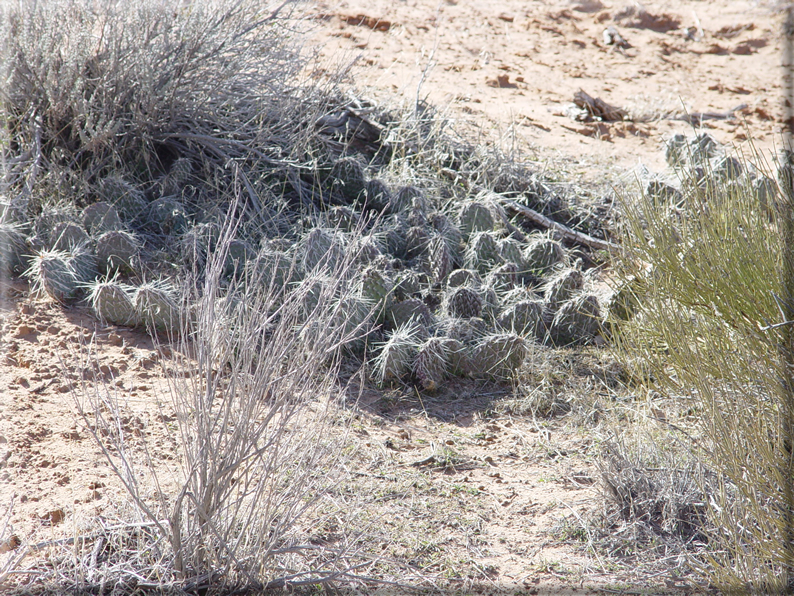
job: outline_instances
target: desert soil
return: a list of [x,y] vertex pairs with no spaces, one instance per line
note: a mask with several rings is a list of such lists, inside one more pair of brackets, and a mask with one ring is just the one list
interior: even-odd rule
[[[349,0],[316,5],[312,43],[321,45],[320,65],[325,68],[355,60],[347,73],[360,94],[391,103],[428,99],[480,142],[497,143],[510,139],[527,149],[540,168],[557,169],[588,182],[608,182],[643,163],[656,172],[664,167],[661,149],[665,137],[675,132],[691,133],[692,127],[680,118],[688,112],[725,113],[742,104],[732,118],[703,120],[702,129],[740,151],[771,150],[779,143],[782,124],[779,32],[782,16],[771,2],[734,0],[648,2],[640,14],[635,3],[578,1]],[[603,373],[610,365],[584,366],[580,356],[565,354],[537,359],[556,362],[553,370],[531,372],[525,392],[540,391],[560,401],[580,402],[578,424],[569,424],[564,417],[537,419],[499,408],[510,389],[465,384],[433,397],[407,391],[372,396],[363,402],[354,435],[362,463],[360,488],[395,497],[370,500],[388,526],[400,520],[402,537],[390,539],[387,554],[433,574],[528,590],[663,584],[660,577],[644,580],[625,566],[607,563],[565,532],[602,508],[595,458],[597,447],[587,433],[599,424],[597,414],[613,390]],[[147,438],[155,463],[170,475],[176,449],[164,427],[170,413],[161,365],[165,360],[146,335],[132,329],[102,327],[84,306],[65,308],[30,294],[26,282],[8,279],[0,285],[0,514],[7,514],[6,538],[13,535],[28,546],[75,535],[104,515],[109,524],[120,515],[123,492],[84,422],[76,417],[76,398],[99,379],[114,390],[123,403],[123,428],[131,437]],[[624,110],[632,120],[580,123],[565,113],[579,89]],[[603,30],[614,26],[627,47],[605,46]],[[414,506],[423,500],[432,506],[421,512]]]

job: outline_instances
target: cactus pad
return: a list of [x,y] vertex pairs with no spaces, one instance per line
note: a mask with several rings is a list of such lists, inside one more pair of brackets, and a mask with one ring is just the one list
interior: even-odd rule
[[140,322],[131,295],[131,288],[114,281],[107,281],[93,284],[90,289],[88,299],[95,314],[102,322],[125,326],[137,326]]
[[113,273],[117,271],[133,272],[140,244],[132,233],[121,231],[109,231],[100,236],[96,244],[96,253],[98,268],[105,273]]
[[549,329],[550,338],[554,344],[560,346],[584,342],[589,340],[596,336],[600,329],[600,307],[596,296],[589,294],[581,294],[561,305],[556,313]]
[[146,283],[137,288],[134,294],[133,303],[139,320],[145,325],[150,332],[173,332],[177,330],[180,322],[179,309],[174,290],[163,283]]
[[477,373],[489,378],[497,380],[508,380],[514,377],[527,355],[527,346],[525,340],[516,334],[507,333],[484,336],[474,348],[471,359],[473,368]]
[[474,288],[464,286],[449,290],[445,296],[444,301],[444,309],[447,314],[452,317],[469,319],[467,318],[480,317],[482,313],[483,301],[479,293]]
[[92,236],[96,236],[108,231],[119,230],[122,228],[122,223],[115,207],[107,202],[101,201],[87,206],[82,213],[82,221],[84,229]]

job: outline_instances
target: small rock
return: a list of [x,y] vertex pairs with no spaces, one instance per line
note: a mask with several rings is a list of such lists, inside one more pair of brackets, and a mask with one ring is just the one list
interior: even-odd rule
[[110,333],[108,337],[108,341],[111,345],[119,347],[123,346],[124,340],[119,334],[115,333]]

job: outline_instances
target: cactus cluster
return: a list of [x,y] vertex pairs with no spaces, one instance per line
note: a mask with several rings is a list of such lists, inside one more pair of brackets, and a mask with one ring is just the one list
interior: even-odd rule
[[[37,287],[63,303],[85,298],[99,319],[108,324],[143,327],[153,333],[176,334],[184,323],[181,297],[168,282],[141,282],[167,273],[164,278],[187,271],[198,277],[217,273],[221,290],[244,286],[269,295],[271,308],[292,312],[299,326],[317,334],[332,329],[341,333],[348,353],[371,360],[378,382],[413,381],[432,392],[453,376],[506,380],[514,379],[532,342],[560,345],[591,340],[599,331],[600,307],[594,296],[586,293],[582,271],[565,266],[570,261],[562,244],[548,234],[532,233],[528,240],[510,226],[497,194],[484,191],[462,199],[414,185],[392,185],[370,175],[377,164],[352,154],[333,159],[327,148],[318,148],[313,170],[302,171],[294,182],[320,202],[317,209],[299,211],[276,196],[256,214],[239,208],[257,221],[242,220],[233,237],[224,237],[226,212],[201,209],[202,191],[195,190],[199,164],[179,156],[150,182],[107,176],[89,185],[89,205],[81,212],[69,205],[46,206],[32,223],[0,219],[0,267],[9,275],[26,269]],[[339,279],[341,275],[350,291],[338,291]],[[727,176],[737,169],[727,162],[723,166]],[[221,325],[218,333],[232,333],[231,327]]]

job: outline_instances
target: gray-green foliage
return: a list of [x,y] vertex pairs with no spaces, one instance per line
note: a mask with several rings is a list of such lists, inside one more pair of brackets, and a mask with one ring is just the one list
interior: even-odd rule
[[137,315],[143,324],[152,332],[161,332],[172,333],[178,330],[180,325],[180,309],[176,292],[169,284],[161,282],[150,282],[137,287],[134,293],[133,302]]
[[123,226],[117,210],[113,205],[103,201],[100,201],[87,206],[82,213],[82,223],[85,230],[92,236],[97,236],[109,231],[120,230]]
[[646,383],[660,393],[686,397],[687,407],[698,414],[688,431],[697,435],[698,452],[720,483],[707,502],[708,514],[701,527],[709,542],[708,560],[696,565],[708,583],[726,593],[783,593],[790,590],[794,548],[790,539],[794,501],[790,489],[794,468],[791,452],[791,431],[794,414],[790,385],[791,334],[788,277],[791,270],[791,239],[781,231],[791,229],[790,208],[768,212],[750,187],[739,191],[699,190],[676,223],[676,234],[670,233],[669,212],[662,206],[634,197],[624,199],[625,224],[623,242],[633,258],[613,262],[630,289],[635,315],[614,327],[615,342],[628,362],[641,360],[647,368]]
[[549,335],[553,343],[557,345],[566,345],[588,341],[598,334],[601,324],[601,312],[598,300],[595,295],[582,293],[562,304],[556,312],[549,329]]
[[473,368],[476,374],[497,380],[509,380],[513,378],[522,364],[527,354],[527,348],[526,341],[518,335],[511,333],[490,334],[482,338],[474,348],[471,359]]
[[118,271],[129,273],[135,270],[137,256],[140,248],[140,244],[136,237],[130,232],[117,230],[105,232],[97,240],[95,249],[98,267],[103,273],[110,274]]
[[27,252],[24,235],[19,224],[4,222],[0,222],[0,274],[5,275],[11,275],[23,273],[24,265],[24,257]]
[[133,302],[132,295],[134,288],[115,281],[111,280],[91,284],[88,299],[94,313],[101,321],[124,326],[137,326],[140,322],[140,317]]
[[413,321],[409,321],[395,329],[381,348],[379,353],[374,362],[375,377],[378,382],[382,384],[388,381],[401,379],[411,372],[421,341],[422,334],[419,324]]
[[528,270],[541,274],[545,273],[564,259],[564,249],[559,243],[547,237],[543,236],[535,239],[531,241],[524,251],[523,256],[524,262]]

